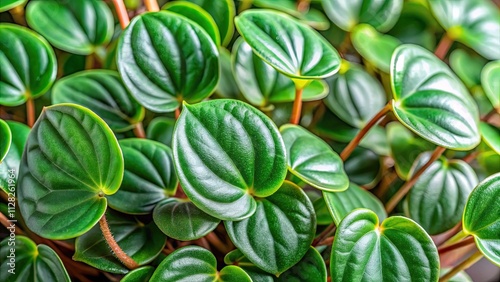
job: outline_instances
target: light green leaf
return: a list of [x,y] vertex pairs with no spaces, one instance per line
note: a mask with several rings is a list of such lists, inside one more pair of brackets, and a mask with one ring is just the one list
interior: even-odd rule
[[491,148],[498,154],[500,155],[500,128],[496,127],[485,122],[481,122],[480,125],[480,130],[482,137],[482,138],[487,145]]
[[138,268],[131,271],[120,280],[120,282],[149,282],[152,275],[155,269],[151,266],[144,266],[139,268]]
[[154,140],[164,144],[171,147],[172,143],[172,138],[174,130],[175,123],[175,119],[166,117],[155,117],[149,124],[147,128],[146,135],[148,139]]
[[485,92],[491,103],[497,110],[500,109],[500,99],[499,95],[500,91],[500,60],[488,63],[483,69],[481,73],[481,83],[485,91]]
[[450,66],[452,69],[468,88],[471,88],[480,84],[481,84],[481,72],[487,61],[483,58],[477,55],[470,54],[462,49],[456,49],[450,54],[449,61]]
[[12,133],[10,128],[8,124],[2,119],[0,119],[0,166],[7,155],[11,146],[12,140]]
[[4,12],[19,6],[24,7],[21,5],[24,5],[27,0],[2,0],[0,4],[0,12]]

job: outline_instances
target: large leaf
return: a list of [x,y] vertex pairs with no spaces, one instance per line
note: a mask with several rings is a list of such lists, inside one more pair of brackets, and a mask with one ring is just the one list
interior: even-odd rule
[[52,90],[52,101],[54,104],[63,103],[73,103],[81,105],[90,109],[103,119],[110,127],[113,131],[120,132],[129,130],[135,127],[137,123],[141,122],[144,117],[145,112],[143,107],[135,101],[133,97],[128,92],[122,83],[118,73],[116,71],[104,70],[90,70],[77,73],[63,78],[57,81]]
[[499,111],[500,107],[500,99],[499,95],[500,91],[500,60],[496,60],[498,61],[491,62],[486,65],[482,71],[481,76],[481,83],[484,89],[486,94],[490,101],[493,106]]
[[[407,208],[409,217],[414,220],[431,235],[443,233],[459,223],[468,197],[470,193],[478,183],[478,179],[473,169],[466,162],[459,160],[451,160],[441,157],[429,166],[416,182],[407,197]],[[411,174],[418,170],[429,160],[431,153],[424,153],[416,160]]]
[[190,103],[196,103],[206,98],[215,90],[219,77],[219,64],[217,47],[207,33],[197,24],[183,16],[167,11],[162,11],[143,14],[134,18],[122,34],[118,44],[117,59],[118,69],[125,84],[137,101],[150,110],[157,112],[172,112],[181,105],[182,99]]
[[257,205],[253,197],[266,197],[278,190],[286,175],[285,146],[277,128],[267,116],[249,105],[239,101],[220,99],[193,105],[185,105],[176,125],[173,140],[174,161],[180,182],[186,194],[198,208],[215,217],[225,220],[240,220],[253,214]]
[[477,248],[491,261],[498,266],[500,266],[500,216],[500,206],[497,201],[500,197],[500,172],[483,180],[471,193],[467,202],[463,215],[463,229],[466,234],[474,235]]
[[394,99],[393,104],[393,110],[397,118],[406,126],[423,138],[442,147],[457,150],[470,150],[479,144],[480,138],[478,127],[478,109],[465,87],[448,66],[428,51],[419,46],[407,44],[397,48],[393,55],[391,66],[391,81]]
[[258,199],[255,213],[249,218],[239,221],[224,221],[230,239],[240,251],[255,265],[269,273],[279,275],[300,261],[309,248],[314,238],[316,226],[316,218],[313,206],[306,194],[297,186],[291,182],[285,181],[279,190],[269,197]]
[[481,122],[480,125],[480,130],[482,137],[482,138],[487,145],[491,148],[498,154],[500,155],[500,128],[496,127],[485,122]]
[[310,27],[297,21],[284,13],[267,10],[249,10],[244,12],[235,18],[235,23],[238,30],[247,43],[251,46],[255,53],[264,60],[279,71],[292,78],[308,80],[327,77],[332,75],[338,71],[340,64],[340,58],[336,50],[319,34]]
[[30,133],[24,151],[20,167],[17,192],[20,211],[30,230],[45,238],[56,239],[64,239],[76,237],[83,234],[93,227],[105,212],[108,203],[104,196],[117,192],[122,180],[124,167],[122,154],[117,141],[110,128],[99,117],[89,110],[81,106],[72,104],[60,104],[45,108]]
[[0,166],[8,153],[11,145],[12,139],[12,133],[10,128],[6,122],[0,118]]
[[2,38],[0,45],[0,84],[1,97],[0,95],[0,105],[15,106],[23,104],[28,98],[35,98],[44,94],[50,88],[56,77],[57,67],[55,55],[52,48],[45,39],[36,33],[26,28],[14,24],[0,23],[0,38]]
[[337,228],[332,248],[331,262],[330,266],[332,282],[345,281],[438,281],[439,275],[439,259],[436,247],[431,239],[420,226],[406,217],[395,216],[385,219],[380,226],[379,221],[375,213],[365,209],[360,209],[354,211],[344,218]]
[[481,84],[481,72],[487,61],[479,55],[470,54],[462,49],[456,49],[450,54],[449,61],[450,66],[452,69],[468,88],[471,88],[480,84]]
[[430,6],[438,21],[447,31],[447,35],[453,40],[459,41],[467,45],[486,58],[491,60],[500,59],[500,13],[495,5],[491,1],[485,0],[454,1],[442,0],[434,0],[429,2]]
[[342,0],[338,1],[330,0],[322,0],[323,7],[328,17],[339,27],[346,31],[351,31],[358,23],[367,23],[381,31],[387,31],[395,24],[399,17],[403,4],[403,0],[350,0]]
[[24,5],[24,3],[28,0],[2,0],[2,2],[0,4],[0,12],[8,11],[9,10],[14,8],[18,6]]
[[0,266],[0,280],[6,282],[29,281],[71,281],[69,276],[61,260],[55,251],[49,247],[42,244],[37,246],[32,240],[25,236],[17,235],[18,236],[5,238],[0,244],[0,255],[2,258],[2,262]]
[[209,251],[203,248],[195,246],[187,246],[177,250],[168,256],[163,260],[155,271],[150,281],[179,282],[190,282],[194,281],[201,282],[251,282],[252,280],[240,267],[234,266],[226,266],[219,272],[216,267],[217,263],[216,257]]
[[[30,128],[24,124],[18,122],[12,121],[7,121],[6,123],[9,129],[12,134],[12,141],[9,148],[8,152],[4,159],[0,164],[0,188],[4,190],[7,193],[15,192],[16,183],[16,179],[12,177],[17,177],[17,173],[19,170],[19,166],[23,150],[27,140]],[[9,183],[9,179],[14,179],[10,181],[12,183]],[[3,135],[1,135],[3,140]],[[2,123],[1,119],[0,123]]]
[[124,139],[119,142],[124,157],[125,169],[122,183],[119,190],[114,194],[107,197],[110,207],[127,214],[147,214],[152,212],[157,203],[163,199],[174,195],[177,189],[178,181],[174,168],[172,152],[170,148],[158,142],[146,139],[132,138],[130,139]]
[[166,117],[157,117],[150,122],[147,128],[146,134],[147,138],[160,142],[168,146],[171,146],[173,133],[174,131],[175,119]]
[[333,151],[329,145],[318,137],[299,126],[288,124],[281,127],[280,129],[287,151],[287,163],[290,171],[304,181],[316,188],[327,191],[342,191],[348,188],[349,181],[343,167],[342,159]]
[[87,1],[44,0],[43,0],[30,1],[27,7],[26,14],[26,19],[29,25],[35,30],[44,36],[51,44],[60,49],[74,54],[87,55],[96,52],[96,49],[101,48],[109,43],[113,34],[114,28],[113,16],[107,4],[102,1],[93,0]]

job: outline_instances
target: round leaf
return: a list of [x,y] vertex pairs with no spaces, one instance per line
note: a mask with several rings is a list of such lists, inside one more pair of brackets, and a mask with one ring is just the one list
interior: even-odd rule
[[12,133],[9,126],[8,125],[4,120],[0,119],[0,166],[8,153],[11,145],[12,139]]
[[231,240],[251,262],[268,273],[279,275],[300,261],[309,248],[314,238],[316,226],[316,218],[313,206],[306,194],[297,186],[291,182],[285,181],[279,190],[269,197],[258,199],[255,213],[249,218],[239,221],[224,221],[226,229]]
[[107,206],[107,199],[103,196],[115,193],[121,184],[124,166],[121,151],[117,141],[110,128],[99,117],[89,110],[81,106],[73,104],[61,104],[45,108],[32,129],[29,135],[20,166],[18,185],[18,199],[20,211],[30,230],[45,238],[54,239],[64,239],[76,237],[86,232],[94,226],[104,213]]
[[2,1],[0,4],[0,12],[8,11],[9,10],[14,8],[18,6],[24,5],[27,0],[2,0]]
[[342,191],[348,188],[349,181],[343,167],[343,163],[339,156],[333,151],[329,145],[318,137],[299,126],[288,124],[281,127],[280,129],[287,151],[287,163],[290,171],[304,181],[314,187],[326,191]]
[[267,116],[249,105],[239,101],[220,99],[201,103],[194,105],[185,105],[176,125],[173,140],[174,161],[180,182],[186,194],[198,208],[215,217],[225,220],[240,220],[254,214],[256,203],[253,197],[266,197],[278,190],[286,175],[285,146],[277,128]]
[[491,103],[495,108],[500,109],[500,99],[499,95],[500,91],[500,61],[495,61],[487,64],[483,69],[481,73],[481,83],[484,89],[487,96]]
[[481,72],[486,62],[485,59],[477,55],[473,55],[468,53],[462,49],[455,49],[451,54],[449,58],[450,67],[464,83],[469,89],[477,85],[481,84]]
[[131,271],[120,280],[120,282],[149,282],[151,277],[154,272],[155,269],[151,266],[145,266],[138,268]]
[[391,66],[391,81],[394,98],[393,103],[393,110],[396,116],[403,124],[423,138],[437,145],[454,150],[470,150],[479,144],[480,138],[478,127],[478,109],[468,92],[460,81],[447,66],[430,52],[419,46],[407,44],[397,48],[393,55]]
[[143,14],[134,18],[122,34],[118,44],[117,59],[118,69],[125,84],[137,101],[150,110],[157,112],[170,112],[179,107],[182,100],[192,103],[196,103],[208,97],[214,90],[219,79],[219,64],[217,47],[207,33],[197,24],[183,16],[167,11],[162,11]]
[[7,106],[16,106],[25,103],[28,98],[35,98],[44,94],[50,88],[56,77],[57,69],[57,65],[55,55],[52,48],[45,39],[36,33],[26,28],[14,24],[0,23],[0,38],[2,38],[0,45],[0,84],[1,93],[0,104]]
[[162,143],[170,147],[172,143],[172,138],[174,130],[175,120],[171,118],[163,117],[157,117],[150,122],[148,126],[146,135],[148,139],[151,139]]
[[94,53],[97,48],[101,48],[109,43],[113,34],[114,29],[113,16],[107,4],[102,1],[91,0],[86,1],[37,0],[29,3],[26,10],[26,19],[30,27],[44,36],[51,44],[60,49],[75,54],[86,55]]
[[349,158],[344,162],[344,168],[349,178],[353,183],[364,186],[372,186],[376,184],[379,178],[381,169],[381,162],[380,157],[371,150],[361,147],[357,147],[353,152]]
[[498,154],[500,155],[500,128],[496,127],[485,122],[481,122],[480,125],[480,131],[484,142]]
[[8,152],[5,158],[0,164],[0,188],[4,190],[7,194],[15,192],[16,186],[12,186],[13,182],[9,187],[9,179],[10,179],[9,175],[12,175],[12,170],[14,173],[14,177],[17,177],[17,173],[19,170],[19,166],[21,158],[30,130],[30,128],[24,124],[17,122],[11,121],[7,121],[6,123],[8,126],[11,133],[12,131],[12,141]]
[[437,250],[432,240],[421,227],[406,217],[394,216],[384,220],[380,226],[376,214],[366,209],[357,209],[344,218],[337,228],[332,248],[331,263],[331,276],[333,282],[342,281],[437,281],[439,277],[439,259]]

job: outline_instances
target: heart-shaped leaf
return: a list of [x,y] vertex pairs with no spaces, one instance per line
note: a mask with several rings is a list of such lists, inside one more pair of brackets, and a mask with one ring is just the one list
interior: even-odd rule
[[255,53],[270,65],[291,78],[309,80],[327,77],[332,75],[338,71],[340,64],[340,58],[336,50],[319,34],[310,27],[297,21],[284,13],[267,10],[249,10],[244,12],[235,18],[235,23],[238,30],[247,43],[251,46]]
[[500,216],[500,205],[497,204],[500,197],[500,172],[483,180],[471,193],[467,202],[463,215],[463,229],[466,234],[474,235],[477,248],[491,261],[498,266],[500,266]]
[[[253,52],[251,48],[243,39],[239,38],[234,45],[233,50],[233,66],[235,79],[243,96],[254,105],[264,107],[272,103],[292,102],[295,98],[295,86],[293,81],[288,77],[280,73],[259,57]],[[310,101],[319,100],[325,97],[328,93],[328,86],[322,80],[315,80],[303,89],[302,101]]]
[[[407,197],[407,209],[409,217],[414,220],[431,235],[443,233],[459,223],[468,197],[470,193],[478,183],[478,179],[474,171],[466,162],[459,160],[451,160],[441,157],[429,166],[413,186]],[[431,153],[424,153],[416,160],[411,174],[418,170],[429,160]]]
[[455,49],[451,54],[449,58],[449,63],[451,68],[464,83],[468,88],[471,88],[480,84],[481,84],[481,72],[487,61],[480,56],[470,54],[462,49]]
[[9,10],[14,8],[18,6],[24,5],[24,3],[28,0],[2,0],[2,2],[0,4],[0,12],[8,11]]
[[369,210],[359,209],[354,211],[344,218],[337,228],[332,248],[330,269],[333,282],[342,281],[437,281],[439,277],[439,259],[437,250],[432,240],[418,224],[404,217],[396,216],[386,218],[379,227],[379,221],[376,214]]
[[429,2],[432,11],[441,25],[446,29],[447,35],[453,40],[459,41],[467,45],[486,58],[491,60],[500,59],[500,13],[495,5],[489,1],[478,0],[468,1],[457,1],[435,0]]
[[498,154],[500,155],[500,128],[496,127],[485,122],[481,122],[480,125],[480,130],[482,137],[482,138],[487,145],[491,148]]
[[2,262],[0,266],[0,280],[6,282],[29,281],[71,281],[71,280],[61,260],[55,251],[46,245],[41,244],[37,246],[32,240],[25,236],[17,235],[18,236],[5,238],[0,244],[0,255],[2,258]]
[[395,24],[398,19],[403,6],[403,0],[384,0],[378,1],[374,0],[346,1],[322,0],[324,10],[329,18],[339,27],[346,31],[352,31],[353,28],[360,23],[367,23],[381,31],[387,31]]
[[355,209],[364,208],[373,211],[381,222],[387,218],[387,214],[382,203],[373,194],[351,182],[347,190],[340,192],[323,192],[324,200],[337,227],[343,219]]
[[326,80],[329,86],[329,93],[327,97],[324,101],[327,107],[342,120],[352,126],[357,128],[361,128],[379,112],[383,108],[386,103],[386,96],[383,88],[379,81],[372,77],[359,65],[342,60],[341,69],[337,74]]
[[30,27],[44,36],[51,44],[60,49],[74,54],[87,55],[96,52],[96,49],[101,48],[109,43],[112,37],[114,29],[113,15],[107,4],[101,1],[74,1],[52,0],[38,0],[29,2],[26,11],[26,19]]
[[163,117],[157,117],[151,121],[147,128],[147,132],[146,134],[147,138],[160,142],[168,146],[171,146],[175,123],[175,119],[171,118]]
[[484,68],[481,73],[481,83],[485,91],[485,92],[491,103],[496,109],[500,109],[500,99],[499,95],[500,91],[500,60],[488,63]]
[[128,139],[124,139],[119,142],[124,157],[125,169],[122,183],[119,190],[115,194],[108,196],[109,206],[116,210],[129,214],[147,214],[152,212],[157,203],[166,198],[175,194],[178,184],[178,180],[174,168],[172,152],[170,148],[158,142],[145,139],[132,138]]
[[240,221],[224,221],[230,239],[252,263],[269,273],[279,275],[300,261],[308,249],[314,238],[316,226],[316,218],[313,206],[306,194],[297,186],[291,182],[285,181],[279,190],[270,197],[258,199],[255,213],[250,217]]
[[[141,266],[150,262],[160,254],[165,244],[165,236],[153,222],[146,224],[140,221],[136,218],[123,215],[116,212],[108,211],[106,217],[110,228],[116,241],[122,250]],[[129,271],[115,256],[112,252],[103,236],[100,228],[97,224],[88,232],[76,239],[75,244],[75,253],[73,257],[74,260],[83,262],[93,267],[107,272],[124,274]]]
[[393,104],[393,110],[397,118],[406,126],[423,138],[437,145],[454,150],[470,150],[479,144],[480,138],[478,127],[478,109],[465,87],[445,63],[423,48],[415,45],[406,44],[397,48],[393,55],[391,66],[391,80],[394,99]]
[[124,276],[120,281],[121,282],[149,282],[152,275],[153,275],[155,268],[151,266],[144,266],[139,268],[138,268],[131,271]]
[[318,137],[299,126],[288,124],[281,127],[280,129],[287,151],[287,163],[290,171],[304,181],[314,187],[326,191],[342,191],[348,188],[349,181],[343,167],[342,159],[333,151],[329,145]]
[[110,195],[117,191],[122,181],[124,166],[120,147],[110,128],[96,114],[81,106],[73,104],[60,104],[45,108],[30,132],[24,151],[20,166],[17,192],[20,211],[30,230],[45,238],[54,239],[64,239],[76,237],[83,234],[92,228],[103,215],[107,206],[107,201],[104,195]]
[[199,209],[187,199],[169,198],[159,203],[154,210],[153,214],[153,218],[157,226],[169,237],[179,240],[186,241],[198,239],[206,235],[215,229],[219,223],[220,220],[209,215]]
[[118,44],[117,57],[118,69],[125,84],[137,101],[150,110],[157,112],[172,112],[181,105],[182,99],[190,103],[196,103],[208,97],[214,90],[219,79],[219,64],[217,47],[207,33],[197,24],[183,16],[167,11],[162,11],[143,14],[134,18],[122,34]]
[[2,38],[0,45],[0,84],[1,93],[0,104],[7,106],[16,106],[25,103],[28,98],[35,98],[44,94],[50,88],[56,77],[57,67],[55,55],[52,48],[45,39],[36,33],[26,28],[14,24],[0,23],[0,38]]
[[278,190],[286,175],[286,168],[285,147],[279,131],[269,118],[259,111],[245,103],[235,100],[220,99],[201,103],[194,105],[185,105],[176,125],[173,140],[174,161],[180,182],[186,194],[198,208],[215,217],[225,220],[240,220],[253,214],[257,204],[253,197],[266,197]]
[[105,121],[109,125],[111,129],[117,132],[123,132],[134,128],[144,117],[145,112],[143,107],[130,95],[122,83],[118,73],[116,71],[104,70],[90,70],[77,73],[63,78],[57,81],[52,90],[52,101],[54,104],[63,103],[73,103],[81,105],[93,111]]
[[[8,121],[4,123],[8,126],[9,130],[12,134],[12,141],[9,148],[8,153],[0,164],[0,188],[8,194],[14,192],[15,192],[16,183],[11,180],[9,184],[9,179],[12,179],[12,175],[17,178],[17,173],[19,170],[19,165],[21,158],[30,130],[30,128],[24,124],[17,122],[12,121]],[[3,141],[4,135],[0,135],[1,136]],[[4,122],[0,119],[0,124]]]
[[0,119],[0,166],[8,153],[11,145],[12,139],[12,133],[9,126],[8,125],[4,120]]
[[217,261],[214,255],[209,251],[203,248],[195,246],[187,246],[177,250],[168,256],[163,260],[155,271],[150,281],[179,282],[190,282],[194,281],[205,282],[251,282],[252,280],[240,267],[234,266],[225,266],[219,273],[217,270]]

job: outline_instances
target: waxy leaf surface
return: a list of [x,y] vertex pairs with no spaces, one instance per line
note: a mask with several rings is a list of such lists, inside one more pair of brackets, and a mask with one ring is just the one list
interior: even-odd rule
[[7,11],[16,7],[24,4],[27,0],[2,0],[2,2],[0,4],[0,12],[2,12]]
[[175,119],[166,117],[157,117],[152,120],[149,124],[147,128],[146,135],[148,139],[154,140],[162,143],[170,147],[171,147],[172,143],[172,138],[174,130],[175,123]]
[[131,271],[126,274],[120,281],[121,282],[149,282],[151,277],[154,272],[155,268],[151,266],[144,266],[139,268],[138,268]]
[[12,133],[10,128],[6,122],[4,120],[0,119],[0,165],[1,165],[9,150],[11,145],[12,139]]
[[480,130],[482,137],[482,138],[486,144],[498,154],[500,155],[500,128],[494,126],[485,122],[481,122],[480,125]]
[[233,0],[186,0],[200,6],[205,10],[212,16],[218,27],[218,30],[220,34],[220,39],[223,46],[228,45],[232,38],[234,31],[234,25],[233,23],[235,12],[236,14],[235,7]]
[[[8,153],[0,164],[0,188],[4,190],[7,193],[15,191],[16,183],[17,172],[19,171],[19,166],[23,150],[27,140],[30,128],[24,124],[18,122],[12,121],[8,121],[4,123],[6,123],[9,129],[12,134],[12,141],[9,148]],[[10,181],[14,183],[9,183],[9,179],[14,179]],[[0,135],[3,139],[5,135]],[[11,176],[14,175],[14,178]],[[0,119],[0,123],[2,122]]]

